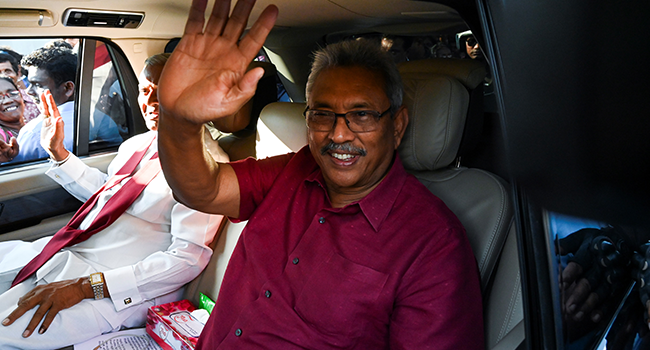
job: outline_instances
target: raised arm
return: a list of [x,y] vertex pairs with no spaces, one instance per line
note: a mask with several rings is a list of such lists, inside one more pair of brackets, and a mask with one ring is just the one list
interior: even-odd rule
[[234,115],[254,94],[257,83],[264,73],[262,67],[246,71],[248,64],[257,54],[274,24],[278,12],[276,6],[270,6],[265,9],[247,34],[240,40],[255,0],[239,0],[229,17],[230,0],[216,0],[207,25],[203,25],[207,0],[193,0],[183,37],[165,66],[159,84],[158,93],[160,108],[158,145],[161,163],[165,176],[177,199],[188,206],[205,212],[223,214],[236,217],[239,211],[239,188],[235,174],[229,165],[216,163],[203,146],[202,123]]

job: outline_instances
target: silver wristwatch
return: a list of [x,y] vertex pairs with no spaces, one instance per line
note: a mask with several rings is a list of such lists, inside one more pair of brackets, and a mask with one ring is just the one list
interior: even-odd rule
[[89,278],[91,287],[92,287],[95,299],[96,300],[102,299],[105,297],[104,292],[104,278],[103,273],[99,272],[95,272],[97,273],[92,273]]

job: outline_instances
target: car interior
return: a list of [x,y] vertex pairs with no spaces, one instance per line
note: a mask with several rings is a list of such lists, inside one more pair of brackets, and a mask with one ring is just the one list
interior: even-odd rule
[[[497,1],[329,0],[259,0],[252,12],[249,27],[267,4],[274,3],[281,14],[253,64],[266,70],[253,99],[251,122],[245,129],[231,134],[214,133],[214,139],[234,161],[250,157],[261,159],[298,150],[306,145],[305,87],[314,50],[339,41],[366,38],[385,45],[396,61],[405,86],[404,103],[409,111],[409,125],[398,151],[406,169],[452,210],[466,229],[480,272],[486,349],[642,349],[650,344],[633,263],[632,252],[648,240],[648,183],[643,172],[628,170],[648,167],[648,123],[636,122],[644,113],[637,101],[646,100],[633,67],[649,67],[630,51],[633,45],[616,35],[648,29],[639,24],[647,9],[609,9],[619,15],[606,16],[602,9],[585,11],[576,4],[550,8],[531,0],[509,5]],[[27,0],[0,4],[0,50],[9,48],[24,55],[57,39],[73,43],[78,56],[75,108],[74,153],[87,164],[105,171],[120,144],[95,137],[92,131],[97,115],[107,115],[114,121],[123,140],[146,131],[137,100],[137,77],[147,57],[160,52],[172,52],[183,32],[191,0],[120,0],[97,2]],[[36,239],[53,234],[70,219],[81,203],[44,175],[49,166],[48,159],[34,159],[22,163],[0,163],[0,241]],[[624,263],[599,269],[596,257],[585,270],[592,271],[591,279],[603,287],[613,268],[626,272],[606,289],[593,287],[599,294],[597,322],[570,315],[565,308],[573,290],[565,288],[562,271],[586,251],[626,257]],[[246,224],[224,220],[212,245],[214,252],[207,269],[185,287],[184,297],[197,304],[201,292],[216,301],[229,258]],[[594,36],[623,43],[624,58],[606,51],[602,60],[571,56],[578,46],[595,42]],[[469,30],[483,52],[478,60],[467,56],[465,42]],[[566,56],[539,54],[539,46],[531,46],[531,39],[548,46],[559,45]],[[612,254],[589,248],[593,237],[616,246]],[[601,229],[616,227],[618,236],[604,233],[586,237],[577,233],[586,228]],[[585,72],[617,72],[617,78],[603,74],[597,79]],[[620,236],[632,248],[625,250],[618,244]],[[593,29],[606,22],[610,31]],[[427,48],[422,55],[414,51],[417,45]],[[522,60],[519,52],[536,53]],[[585,24],[573,32],[575,23]],[[398,39],[405,45],[399,52]],[[620,123],[611,122],[614,114]]]

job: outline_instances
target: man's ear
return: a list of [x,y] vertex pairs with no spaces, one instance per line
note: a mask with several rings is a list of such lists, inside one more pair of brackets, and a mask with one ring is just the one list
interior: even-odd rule
[[408,110],[406,106],[402,105],[395,114],[393,118],[395,144],[394,148],[397,149],[400,144],[405,132],[407,126],[409,121]]
[[66,101],[70,101],[73,100],[74,97],[75,87],[74,83],[71,81],[67,81],[62,84],[66,98],[67,98]]

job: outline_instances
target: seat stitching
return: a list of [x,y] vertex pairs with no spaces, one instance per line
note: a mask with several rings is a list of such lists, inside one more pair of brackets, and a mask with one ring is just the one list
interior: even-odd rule
[[520,287],[520,274],[521,273],[517,272],[517,276],[515,280],[515,284],[516,288],[515,287],[511,295],[509,304],[507,309],[506,318],[503,323],[497,341],[497,343],[504,338],[510,328],[512,320],[512,315],[514,307],[514,304],[516,304],[517,295]]

